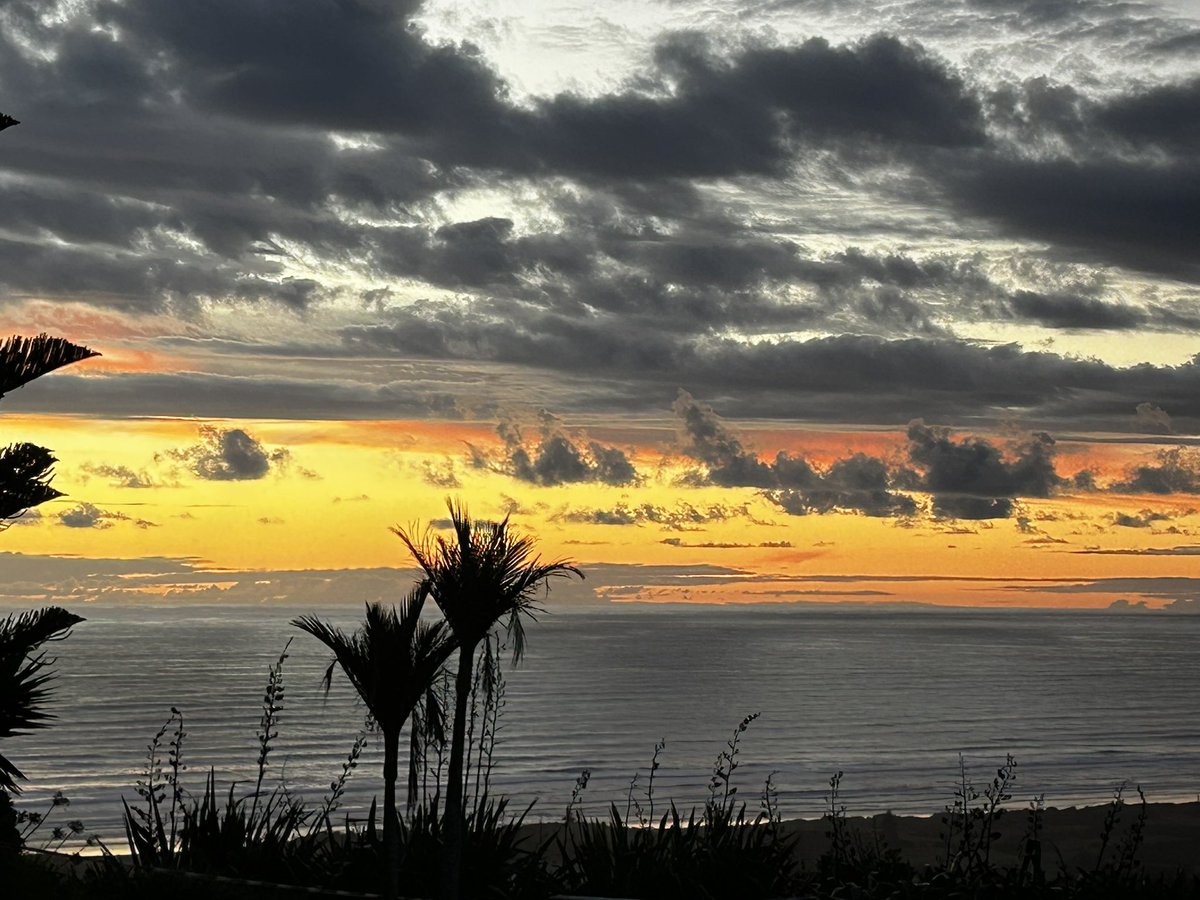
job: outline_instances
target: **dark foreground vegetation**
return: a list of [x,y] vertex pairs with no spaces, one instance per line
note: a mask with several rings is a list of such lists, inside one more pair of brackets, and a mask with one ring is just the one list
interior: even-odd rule
[[[943,898],[1200,898],[1200,882],[1194,870],[1147,869],[1139,858],[1149,819],[1144,797],[1131,803],[1122,789],[1095,818],[1099,823],[1084,865],[1069,865],[1043,827],[1044,810],[1036,801],[1020,812],[1005,807],[1016,764],[1009,760],[981,792],[967,778],[936,824],[944,852],[917,865],[888,843],[874,820],[850,820],[839,802],[840,776],[834,776],[820,829],[823,851],[811,861],[798,852],[799,831],[776,812],[773,785],[766,785],[752,812],[731,784],[744,721],[715,765],[709,802],[684,816],[671,802],[651,813],[657,750],[646,789],[611,806],[607,819],[583,817],[577,807],[587,779],[582,774],[562,820],[554,824],[526,825],[525,812],[480,793],[471,800],[463,833],[462,897],[541,898],[564,896],[647,898]],[[374,809],[366,821],[332,823],[341,778],[318,806],[305,806],[278,787],[241,793],[215,785],[210,775],[199,796],[178,796],[172,758],[183,723],[177,718],[157,737],[166,754],[157,781],[142,782],[141,804],[127,813],[129,855],[84,858],[28,852],[8,855],[0,865],[7,896],[81,898],[248,898],[379,896],[394,876],[404,897],[438,897],[446,827],[435,797],[424,796],[399,819],[398,858],[383,843]],[[996,859],[1002,833],[1006,840],[1006,859]]]

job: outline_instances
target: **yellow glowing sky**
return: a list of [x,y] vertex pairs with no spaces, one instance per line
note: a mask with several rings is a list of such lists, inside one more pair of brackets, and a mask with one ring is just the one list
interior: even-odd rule
[[[515,524],[537,535],[546,557],[569,557],[584,566],[723,566],[740,573],[715,583],[609,584],[601,578],[588,585],[594,597],[612,600],[719,602],[913,601],[956,604],[1094,606],[1133,595],[1123,589],[1075,594],[1042,590],[1043,586],[1110,578],[1188,577],[1196,563],[1187,556],[1095,553],[1184,546],[1200,526],[1200,516],[1185,498],[1066,493],[1047,500],[1022,500],[1020,517],[980,522],[918,520],[906,523],[845,513],[789,517],[751,488],[689,487],[676,483],[686,461],[663,453],[664,424],[622,428],[623,445],[647,480],[636,488],[581,484],[540,487],[467,465],[466,444],[492,450],[500,444],[490,423],[410,421],[200,421],[189,419],[104,420],[84,417],[9,415],[6,434],[52,447],[60,459],[56,486],[68,495],[41,507],[39,521],[10,527],[3,536],[4,550],[25,554],[114,559],[157,557],[198,559],[201,568],[244,570],[352,569],[406,565],[402,544],[387,530],[442,518],[447,494],[464,498],[478,517],[497,517],[512,509]],[[261,480],[203,481],[165,453],[196,443],[200,425],[244,429],[269,450],[286,446],[290,459]],[[902,445],[902,435],[875,431],[789,429],[777,427],[741,430],[746,442],[768,458],[779,449],[803,450],[818,463],[858,450],[882,454]],[[726,509],[730,517],[689,527],[654,522],[606,526],[566,521],[572,510],[633,509],[647,504],[660,508]],[[1086,464],[1103,473],[1117,473],[1152,452],[1146,445],[1064,442],[1058,466],[1067,475]],[[58,516],[85,502],[114,515],[98,528],[67,528]],[[95,469],[99,466],[126,467],[154,486],[125,488]],[[1115,514],[1145,515],[1148,510],[1168,516],[1139,528],[1114,526]]]

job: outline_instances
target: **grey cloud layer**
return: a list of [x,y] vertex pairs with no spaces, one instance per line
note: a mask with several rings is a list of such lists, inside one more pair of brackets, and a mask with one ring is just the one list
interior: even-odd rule
[[[957,68],[917,40],[882,33],[839,44],[817,37],[790,42],[685,33],[663,36],[624,86],[599,96],[568,92],[518,102],[489,60],[470,45],[431,43],[411,21],[419,2],[102,2],[66,20],[43,17],[44,4],[26,0],[0,10],[0,86],[24,124],[5,131],[0,286],[9,300],[47,296],[193,316],[198,302],[274,303],[299,312],[361,295],[381,311],[313,340],[326,354],[418,357],[524,366],[605,376],[579,403],[660,406],[679,384],[738,392],[762,414],[865,420],[891,410],[900,423],[921,416],[941,421],[1020,405],[1034,416],[1110,425],[1141,403],[1154,403],[1184,428],[1197,428],[1196,365],[1118,370],[1099,362],[965,343],[956,336],[977,323],[1014,323],[1069,330],[1197,332],[1200,318],[1186,286],[1200,283],[1200,79],[1192,75],[1100,93],[1043,77],[1005,84]],[[90,378],[79,401],[126,408],[190,396],[213,415],[261,409],[272,386],[233,381],[215,398],[201,375]],[[902,248],[930,228],[1047,243],[1020,250],[1041,267],[1009,278],[966,252],[871,248],[877,229],[851,240],[864,219],[891,209],[888,240]],[[355,398],[352,380],[292,385],[277,378],[302,415],[374,415],[391,401],[403,414],[434,414],[425,395],[371,383]],[[513,470],[541,483],[599,466],[603,482],[629,474],[621,459],[553,437]],[[1009,29],[1075,21],[1090,5],[969,4],[971,14]],[[475,188],[525,192],[494,215],[448,221],[441,202]],[[724,202],[732,192],[753,200],[794,196],[794,220],[770,226]],[[1194,34],[1158,20],[1128,32],[1168,55]],[[1155,288],[1134,297],[1111,285],[1124,269],[1146,273]],[[846,235],[844,248],[815,250],[803,242],[807,227]],[[39,395],[51,407],[83,379]],[[847,485],[877,484],[866,471],[846,472]],[[330,270],[355,272],[353,286]],[[850,203],[821,200],[831,190]]]
[[[195,373],[82,376],[60,373],[6,400],[13,411],[87,412],[106,415],[173,415],[316,418],[461,417],[445,400],[447,390],[470,397],[471,406],[485,418],[530,386],[526,368],[565,373],[538,387],[537,399],[565,413],[618,409],[658,413],[669,407],[681,383],[702,395],[736,396],[739,416],[903,425],[917,417],[939,422],[1004,421],[1019,407],[1024,421],[1041,428],[1147,432],[1137,407],[1147,403],[1163,411],[1179,434],[1200,432],[1200,359],[1177,366],[1115,367],[1094,359],[1076,359],[1010,345],[986,346],[945,339],[887,339],[855,335],[751,343],[726,339],[674,340],[620,321],[579,323],[537,311],[503,320],[472,312],[439,310],[434,318],[408,310],[387,316],[389,324],[345,329],[344,358],[308,379],[210,376]],[[354,380],[364,358],[371,359],[384,381]],[[393,364],[404,379],[393,382],[389,358],[428,358],[428,365]],[[458,375],[441,362],[448,356],[473,360]]]

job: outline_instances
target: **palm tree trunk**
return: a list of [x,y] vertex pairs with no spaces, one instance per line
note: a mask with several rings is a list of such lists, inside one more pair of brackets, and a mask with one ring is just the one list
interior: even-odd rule
[[464,828],[463,777],[468,703],[472,685],[474,646],[462,645],[460,649],[455,694],[455,707],[445,809],[445,838],[442,863],[440,900],[459,900]]
[[398,776],[399,731],[390,731],[384,734],[384,779],[385,783],[383,837],[385,853],[386,875],[386,897],[390,900],[395,900],[399,895],[400,839],[396,806],[396,788]]

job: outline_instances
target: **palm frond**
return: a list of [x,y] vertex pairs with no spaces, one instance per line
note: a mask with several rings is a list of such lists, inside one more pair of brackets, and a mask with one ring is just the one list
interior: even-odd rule
[[495,625],[503,620],[513,640],[514,658],[520,658],[524,650],[524,637],[520,617],[538,612],[537,594],[550,578],[583,574],[567,560],[545,562],[535,553],[536,541],[530,536],[513,533],[507,517],[498,522],[472,520],[464,503],[447,497],[453,537],[448,539],[427,529],[422,533],[413,528],[394,527],[392,531],[402,540],[424,573],[429,589],[460,645],[464,647],[475,647]]
[[74,344],[62,338],[50,336],[44,333],[33,337],[14,335],[0,343],[0,397],[47,373],[62,367],[101,354],[86,347]]
[[349,634],[312,616],[300,616],[292,624],[320,640],[335,654],[323,680],[328,689],[334,667],[339,666],[383,731],[399,731],[424,696],[435,675],[452,653],[456,646],[444,623],[422,621],[421,613],[428,588],[419,585],[395,607],[375,603],[367,605],[363,624],[354,632]]
[[54,474],[53,466],[57,461],[50,450],[30,443],[16,443],[0,449],[0,519],[11,519],[19,516],[28,509],[63,495],[49,485]]
[[50,606],[11,615],[0,621],[0,659],[19,652],[23,657],[48,641],[61,640],[68,636],[69,629],[86,619],[60,607]]
[[4,114],[0,114],[0,130],[3,130],[9,127],[20,124],[20,122],[11,116]]
[[[44,654],[33,655],[37,649],[47,642],[65,638],[71,627],[84,619],[59,607],[47,607],[42,609],[9,616],[0,621],[0,738],[7,738],[47,725],[54,716],[45,708],[53,675],[47,668],[54,662]],[[0,788],[18,791],[17,780],[23,776],[17,766],[4,756],[0,754]]]

